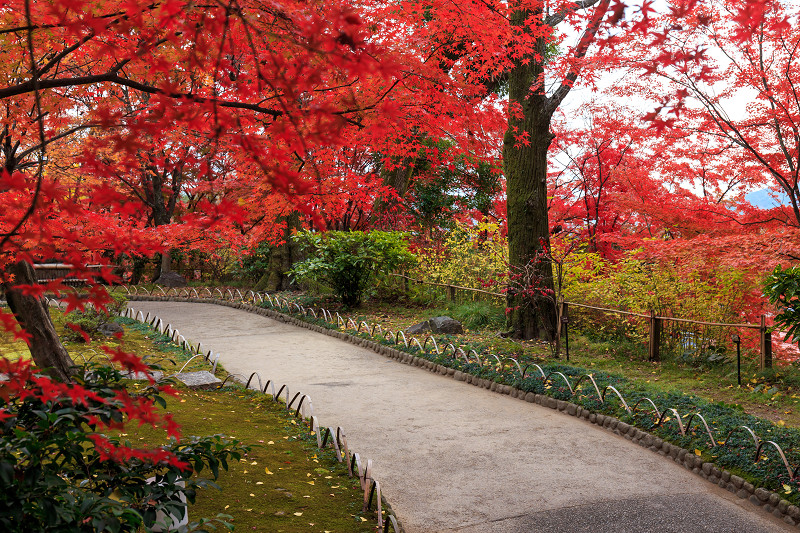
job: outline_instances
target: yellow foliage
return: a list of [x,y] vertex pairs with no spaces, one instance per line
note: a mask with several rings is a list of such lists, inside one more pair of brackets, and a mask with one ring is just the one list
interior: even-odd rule
[[459,223],[450,231],[440,249],[425,249],[419,257],[420,261],[417,274],[428,281],[492,290],[499,290],[502,286],[507,266],[507,239],[501,235],[498,224],[483,221],[474,226]]

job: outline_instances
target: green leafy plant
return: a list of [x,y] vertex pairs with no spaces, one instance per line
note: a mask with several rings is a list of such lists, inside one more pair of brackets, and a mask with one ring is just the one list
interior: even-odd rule
[[[118,435],[98,433],[98,427],[121,428],[130,410],[147,403],[166,404],[157,387],[148,387],[138,393],[128,392],[123,381],[123,374],[111,367],[88,365],[80,368],[71,391],[81,393],[66,395],[66,390],[34,373],[25,374],[25,395],[4,395],[0,403],[2,422],[0,426],[0,528],[4,531],[57,531],[61,532],[98,531],[120,532],[145,530],[150,532],[155,525],[172,527],[173,517],[182,517],[186,508],[185,500],[192,503],[198,488],[216,485],[210,481],[192,475],[207,468],[216,480],[220,468],[227,469],[229,460],[238,460],[248,450],[237,441],[220,436],[192,437],[178,441],[171,436],[169,443],[155,450],[138,450]],[[207,522],[203,520],[188,527],[195,527]]]
[[791,339],[795,342],[800,342],[800,267],[794,266],[783,270],[780,265],[765,279],[764,292],[771,302],[778,307],[779,312],[774,319],[775,325],[783,328],[786,333],[786,340]]
[[67,327],[62,336],[62,339],[68,342],[88,342],[93,338],[97,337],[102,326],[111,322],[127,306],[127,300],[124,295],[114,292],[109,293],[111,300],[106,305],[106,309],[100,309],[96,306],[92,304],[88,305],[83,309],[70,312],[65,315],[65,320]]
[[370,287],[378,278],[404,266],[413,264],[414,256],[408,249],[404,234],[397,232],[371,231],[367,233],[334,231],[323,233],[305,231],[297,234],[292,238],[308,253],[308,258],[295,264],[290,272],[298,281],[309,281],[328,285],[347,307],[358,306]]

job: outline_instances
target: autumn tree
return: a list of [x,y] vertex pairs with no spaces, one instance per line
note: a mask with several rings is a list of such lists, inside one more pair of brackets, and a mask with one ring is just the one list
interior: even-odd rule
[[[118,132],[131,142],[116,145],[118,160],[149,150],[149,157],[156,157],[158,133],[178,126],[238,152],[249,165],[247,180],[257,176],[287,194],[302,188],[297,160],[315,144],[337,144],[337,132],[350,123],[357,124],[381,107],[381,94],[358,94],[350,90],[350,83],[366,73],[380,81],[386,70],[376,58],[384,55],[379,46],[365,42],[365,27],[348,6],[239,4],[234,8],[222,5],[209,6],[177,1],[155,4],[36,2],[13,0],[0,4],[3,71],[0,98],[4,110],[2,191],[5,205],[23,206],[3,212],[1,246],[4,288],[19,323],[34,333],[30,343],[37,362],[63,379],[71,362],[54,334],[37,335],[38,325],[50,323],[31,269],[18,264],[54,258],[76,265],[72,275],[87,275],[82,266],[97,255],[94,251],[110,247],[115,254],[156,247],[124,231],[100,244],[100,235],[127,221],[131,202],[108,184],[115,179],[115,165],[74,170],[92,174],[82,195],[67,206],[63,184],[48,178],[48,146],[91,127]],[[213,201],[202,204],[202,214],[191,219],[196,228],[233,219],[243,210],[234,203]],[[148,96],[134,111],[119,104],[122,90]],[[74,228],[91,219],[98,230],[90,244]],[[202,179],[213,172],[213,164],[199,167],[194,179]],[[64,290],[55,282],[46,288]]]
[[[799,30],[794,22],[800,12],[795,4],[773,0],[760,2],[748,11],[741,2],[715,0],[704,2],[689,2],[680,14],[666,13],[657,22],[664,29],[664,44],[658,49],[645,50],[640,43],[630,43],[640,60],[636,65],[648,80],[631,89],[659,104],[651,119],[670,127],[697,147],[706,147],[686,156],[699,162],[709,160],[709,154],[721,154],[718,172],[708,175],[703,168],[697,170],[695,179],[702,182],[705,196],[710,186],[740,204],[745,191],[766,187],[787,197],[786,205],[766,213],[729,212],[729,216],[740,224],[761,224],[775,221],[792,226],[800,225],[800,153],[800,104],[797,99]],[[702,51],[702,61],[692,60],[698,50]]]

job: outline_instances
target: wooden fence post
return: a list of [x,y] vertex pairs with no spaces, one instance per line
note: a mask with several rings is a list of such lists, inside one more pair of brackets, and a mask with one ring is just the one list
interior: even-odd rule
[[760,369],[771,368],[772,366],[772,343],[771,334],[766,326],[765,317],[764,315],[761,316],[760,331]]
[[455,288],[452,284],[447,286],[448,291],[448,295],[449,301],[454,302],[455,302]]
[[649,361],[660,361],[660,345],[662,326],[662,319],[656,316],[655,311],[651,311],[650,318]]

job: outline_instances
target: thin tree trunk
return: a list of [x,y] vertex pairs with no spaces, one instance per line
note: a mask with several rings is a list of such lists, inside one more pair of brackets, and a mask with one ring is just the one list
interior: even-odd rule
[[[271,292],[290,289],[292,284],[291,278],[286,274],[298,258],[298,250],[291,238],[293,230],[301,228],[300,218],[298,212],[294,212],[283,218],[286,224],[283,237],[283,244],[271,248],[266,276],[266,290]],[[261,285],[261,279],[258,284]]]
[[74,372],[74,363],[58,337],[47,306],[43,299],[24,294],[14,286],[21,285],[30,285],[36,283],[35,273],[31,264],[26,262],[18,262],[7,268],[5,273],[13,275],[14,283],[4,282],[3,287],[9,307],[14,314],[21,327],[30,335],[29,350],[34,361],[39,368],[47,372],[52,378],[62,381],[67,381]]

